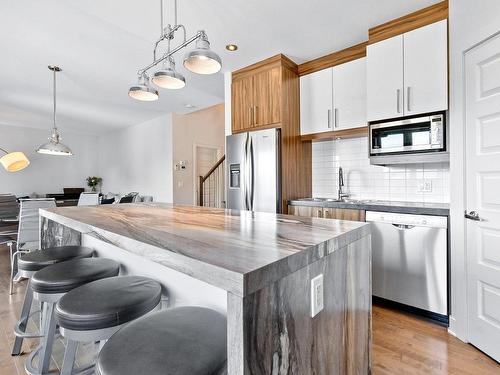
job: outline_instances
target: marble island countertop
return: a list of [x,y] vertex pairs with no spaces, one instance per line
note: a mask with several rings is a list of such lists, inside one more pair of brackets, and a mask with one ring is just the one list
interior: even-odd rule
[[248,295],[288,275],[369,234],[370,226],[364,223],[241,211],[152,203],[148,204],[128,204],[82,207],[63,207],[40,211],[41,216],[82,234],[91,236],[179,271],[240,296]]

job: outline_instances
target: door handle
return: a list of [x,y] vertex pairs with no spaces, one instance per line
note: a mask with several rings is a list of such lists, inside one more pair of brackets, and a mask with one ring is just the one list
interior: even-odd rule
[[252,111],[252,107],[248,107],[249,115],[249,121],[248,125],[252,125],[253,123],[252,119],[253,117]]
[[410,96],[411,88],[409,85],[407,88],[407,109],[410,113],[411,110],[410,105]]
[[250,212],[254,210],[254,168],[255,170],[254,162],[253,141],[251,137],[249,137],[250,139],[249,145],[250,155],[250,163],[251,169],[250,176],[251,180],[250,184],[249,205]]
[[327,114],[327,127],[329,128],[333,127],[331,125],[331,111],[332,110],[328,109]]
[[401,90],[399,89],[396,90],[397,96],[397,113],[400,113],[401,112],[400,107],[400,96]]
[[259,107],[255,106],[253,108],[253,113],[254,113],[253,117],[254,123],[252,124],[256,125],[258,121],[258,118],[257,113],[258,115],[257,108]]
[[334,128],[337,128],[338,126],[338,108],[334,108]]
[[477,221],[482,221],[482,220],[479,216],[479,214],[475,211],[470,211],[468,214],[465,210],[464,217],[470,220]]

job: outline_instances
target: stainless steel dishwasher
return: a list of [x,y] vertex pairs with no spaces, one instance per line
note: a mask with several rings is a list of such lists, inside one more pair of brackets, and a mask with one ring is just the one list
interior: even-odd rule
[[448,316],[447,291],[447,218],[440,216],[417,215],[366,211],[366,221],[372,223],[372,263],[373,295],[385,299],[443,316]]

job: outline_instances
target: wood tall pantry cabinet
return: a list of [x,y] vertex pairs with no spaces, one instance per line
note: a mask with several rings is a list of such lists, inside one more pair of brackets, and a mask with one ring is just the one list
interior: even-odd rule
[[232,73],[231,101],[232,105],[232,134],[271,128],[281,128],[281,196],[283,210],[286,214],[288,200],[311,196],[311,142],[302,142],[300,136],[299,112],[300,108],[298,66],[282,54],[275,56]]

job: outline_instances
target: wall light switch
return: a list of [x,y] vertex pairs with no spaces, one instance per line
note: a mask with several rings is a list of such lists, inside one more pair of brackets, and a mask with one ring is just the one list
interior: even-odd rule
[[324,306],[324,296],[323,277],[322,273],[311,280],[311,318],[315,317],[318,313],[322,311]]
[[422,182],[418,184],[417,189],[418,192],[432,192],[432,181],[428,180],[423,180]]

